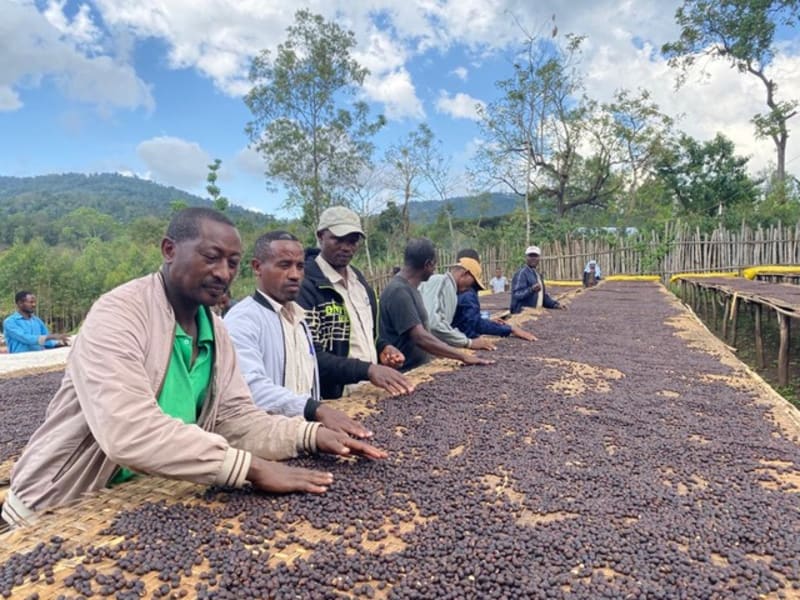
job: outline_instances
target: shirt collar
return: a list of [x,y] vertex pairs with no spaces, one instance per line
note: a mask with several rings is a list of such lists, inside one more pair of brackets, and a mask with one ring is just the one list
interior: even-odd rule
[[[197,345],[205,343],[214,343],[214,336],[213,325],[208,313],[209,309],[206,307],[200,306],[196,317],[197,329]],[[181,336],[190,337],[177,322],[176,324],[177,328],[176,335]]]
[[197,323],[198,325],[198,343],[213,342],[214,338],[213,326],[209,312],[211,311],[207,307],[201,306],[198,311]]
[[347,280],[324,259],[320,252],[315,259],[323,274],[332,284],[335,284],[341,282],[345,284],[350,281],[352,281],[355,275],[349,264],[346,268]]
[[283,305],[276,301],[258,288],[257,292],[268,301],[277,314],[283,314],[290,319],[291,322],[295,323],[305,317],[305,311],[299,304],[294,301],[290,301]]

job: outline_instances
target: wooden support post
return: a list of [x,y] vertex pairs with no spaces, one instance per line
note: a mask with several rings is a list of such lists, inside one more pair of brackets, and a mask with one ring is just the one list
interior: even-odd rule
[[732,303],[731,308],[731,321],[730,330],[731,338],[730,345],[736,348],[737,338],[737,334],[738,316],[740,311],[739,306],[743,300],[740,300]]
[[711,317],[712,321],[712,331],[717,329],[717,311],[718,313],[717,304],[717,294],[716,290],[713,290],[710,295],[710,299],[711,303],[712,313]]
[[722,316],[722,321],[721,336],[723,340],[727,343],[728,328],[728,321],[729,313],[731,306],[731,296],[726,295],[725,300],[724,308]]
[[788,385],[789,381],[789,350],[790,328],[790,317],[781,313],[777,313],[780,325],[780,340],[778,362],[778,384],[782,386]]
[[702,288],[703,319],[707,322],[710,318],[710,312],[709,303],[710,291],[706,288]]
[[764,352],[764,347],[762,333],[762,305],[756,301],[753,306],[754,333],[755,341],[756,365],[758,369],[764,369],[765,365]]

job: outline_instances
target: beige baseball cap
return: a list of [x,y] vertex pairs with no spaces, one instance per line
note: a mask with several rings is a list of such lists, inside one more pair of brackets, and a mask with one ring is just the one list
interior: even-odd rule
[[541,256],[541,251],[539,247],[537,246],[530,246],[526,249],[525,254],[528,255],[535,254]]
[[482,269],[480,263],[475,259],[468,257],[462,257],[455,264],[467,270],[473,277],[479,289],[484,290],[487,289],[481,281],[482,273]]
[[327,209],[320,215],[320,219],[317,228],[317,232],[327,229],[336,237],[344,237],[352,233],[358,233],[365,236],[361,226],[360,218],[356,213],[344,206],[335,206]]

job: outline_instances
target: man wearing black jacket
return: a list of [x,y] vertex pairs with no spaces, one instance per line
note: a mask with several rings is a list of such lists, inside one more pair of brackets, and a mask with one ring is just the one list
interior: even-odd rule
[[358,215],[345,207],[337,206],[325,210],[321,215],[317,230],[319,249],[308,250],[306,254],[305,276],[298,301],[307,311],[306,319],[312,332],[320,374],[322,398],[337,399],[347,392],[346,386],[367,380],[395,395],[412,392],[414,387],[396,368],[402,366],[405,358],[396,348],[381,340],[377,332],[377,301],[374,293],[361,272],[349,264],[364,238]]

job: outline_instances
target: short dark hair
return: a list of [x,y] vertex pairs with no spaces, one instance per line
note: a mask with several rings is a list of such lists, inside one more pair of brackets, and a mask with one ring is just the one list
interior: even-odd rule
[[219,211],[205,207],[190,207],[179,211],[172,217],[167,228],[166,237],[177,243],[188,240],[196,239],[200,234],[200,223],[205,220],[209,220],[235,227],[235,224],[225,215]]
[[462,258],[471,258],[479,262],[480,262],[480,259],[478,251],[472,248],[466,248],[458,251],[456,257],[456,261]]
[[26,299],[28,295],[33,295],[33,293],[29,291],[26,291],[22,290],[24,291],[20,291],[15,294],[15,303],[18,304]]
[[254,256],[257,260],[262,261],[266,259],[270,253],[270,244],[274,241],[290,241],[299,242],[299,240],[296,236],[289,232],[284,230],[272,230],[261,235],[255,242]]
[[423,269],[428,261],[436,261],[436,253],[434,245],[430,239],[424,238],[415,238],[408,241],[404,253],[404,264],[407,266],[417,270]]

